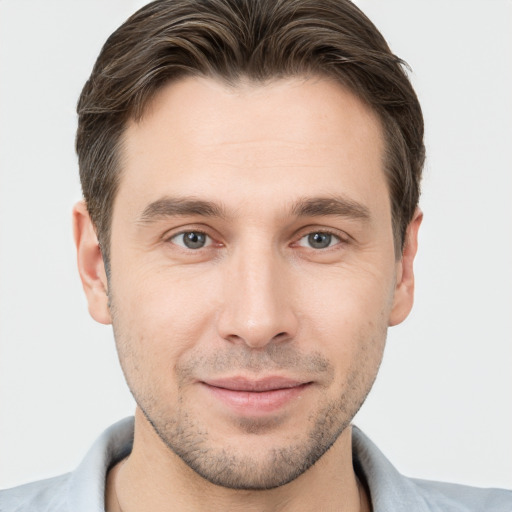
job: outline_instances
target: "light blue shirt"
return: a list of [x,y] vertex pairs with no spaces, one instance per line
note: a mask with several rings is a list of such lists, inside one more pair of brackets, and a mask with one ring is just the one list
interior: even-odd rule
[[[402,476],[391,464],[380,451],[358,428],[353,427],[353,443],[354,465],[360,477],[365,479],[370,490],[373,512],[512,512],[512,491],[493,489],[483,489],[459,485],[413,479]],[[53,478],[31,483],[0,492],[0,512],[104,512],[104,500],[106,475],[110,467],[130,453],[133,440],[133,418],[127,418],[111,426],[99,437],[75,471]]]

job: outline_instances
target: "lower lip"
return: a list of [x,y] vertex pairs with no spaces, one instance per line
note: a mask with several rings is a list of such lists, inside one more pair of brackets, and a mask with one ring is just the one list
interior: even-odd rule
[[243,391],[237,391],[208,385],[204,384],[207,389],[218,399],[236,412],[247,415],[253,415],[269,413],[277,411],[302,395],[310,384],[306,383],[298,386],[291,387],[259,392]]

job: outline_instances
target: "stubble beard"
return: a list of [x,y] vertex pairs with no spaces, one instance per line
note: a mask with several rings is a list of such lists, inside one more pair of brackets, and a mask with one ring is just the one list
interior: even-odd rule
[[[309,469],[324,455],[350,423],[352,415],[345,413],[345,402],[340,400],[336,403],[330,403],[321,409],[303,442],[298,442],[284,446],[277,446],[267,450],[266,455],[257,457],[236,452],[236,447],[230,445],[230,440],[226,439],[224,448],[213,448],[208,431],[197,424],[185,413],[178,414],[169,421],[154,414],[149,413],[137,402],[144,415],[164,444],[182,460],[185,464],[210,483],[227,488],[238,490],[267,490],[282,486],[294,480]],[[238,425],[239,429],[251,435],[264,435],[263,432],[272,430],[272,426],[246,421]]]
[[[131,344],[115,330],[121,362],[128,384],[137,404],[156,433],[166,446],[190,468],[207,481],[215,485],[237,490],[267,490],[287,484],[303,474],[324,455],[348,426],[364,401],[373,384],[378,367],[370,375],[357,364],[347,379],[341,396],[326,402],[311,413],[305,421],[303,432],[294,441],[268,448],[263,455],[260,450],[255,458],[253,449],[250,453],[240,453],[227,437],[221,447],[215,446],[207,426],[190,416],[183,394],[179,393],[178,404],[172,412],[162,410],[155,393],[148,392],[133,384],[136,379],[126,364],[128,355],[121,347]],[[216,356],[209,359],[209,365],[217,369],[223,367],[250,370],[281,368],[293,369],[297,362],[303,367],[308,366],[326,374],[335,372],[329,362],[318,354],[303,356],[283,346],[276,345],[265,352],[256,354],[245,351],[243,355],[232,353],[223,358]],[[240,419],[236,426],[240,432],[253,437],[257,446],[257,435],[272,435],[272,429],[278,431],[280,426],[273,419],[263,420]],[[204,367],[205,363],[195,359],[179,370],[179,391],[191,368]],[[366,358],[366,351],[362,350],[361,357]]]

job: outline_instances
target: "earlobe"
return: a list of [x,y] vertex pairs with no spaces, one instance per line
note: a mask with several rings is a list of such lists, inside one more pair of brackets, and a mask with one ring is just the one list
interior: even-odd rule
[[414,272],[413,265],[418,246],[418,233],[423,217],[421,210],[417,208],[412,220],[408,226],[405,237],[404,247],[401,260],[398,264],[397,277],[392,310],[390,315],[389,322],[390,326],[396,325],[402,322],[408,315],[411,311],[414,299]]
[[103,260],[95,229],[84,202],[80,201],[73,209],[73,224],[74,238],[77,250],[77,258],[78,268],[83,287],[88,303],[89,312],[96,321],[103,324],[111,324],[111,317],[108,302],[108,284]]

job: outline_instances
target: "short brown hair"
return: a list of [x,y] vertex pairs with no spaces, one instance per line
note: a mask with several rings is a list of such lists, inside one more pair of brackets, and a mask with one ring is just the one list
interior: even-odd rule
[[406,229],[418,204],[420,180],[424,161],[423,120],[420,105],[404,69],[404,63],[392,53],[383,37],[370,20],[350,0],[157,0],[139,10],[108,38],[82,91],[77,108],[79,117],[76,144],[83,192],[87,207],[97,231],[105,263],[109,267],[109,245],[112,210],[120,175],[120,157],[122,136],[128,119],[140,119],[149,101],[165,83],[189,75],[219,77],[233,84],[242,77],[257,81],[300,75],[319,74],[334,78],[368,104],[378,115],[382,123],[386,139],[385,171],[390,192],[396,255],[401,254]]

